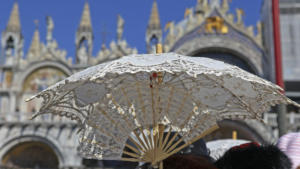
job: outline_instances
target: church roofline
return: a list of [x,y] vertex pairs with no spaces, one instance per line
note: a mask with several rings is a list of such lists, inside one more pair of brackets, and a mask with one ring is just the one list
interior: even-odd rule
[[[241,9],[237,9],[237,13],[236,15],[227,12],[227,5],[223,3],[219,6],[207,6],[207,9],[204,9],[205,13],[201,14],[195,13],[193,13],[195,8],[187,9],[192,11],[188,14],[192,16],[187,17],[180,21],[176,24],[174,26],[173,42],[169,42],[168,40],[168,36],[170,36],[170,31],[168,32],[166,37],[164,40],[166,47],[165,51],[168,51],[173,48],[175,44],[183,38],[183,37],[196,29],[206,21],[206,19],[210,17],[216,11],[221,18],[225,20],[226,24],[230,25],[235,30],[241,33],[248,38],[255,44],[260,48],[263,49],[261,23],[258,21],[256,28],[257,28],[257,32],[255,35],[253,26],[251,25],[247,27],[244,24],[242,18],[243,12]],[[234,21],[234,20],[235,15],[238,21]],[[178,32],[178,30],[181,30],[181,32]],[[181,35],[177,34],[181,33]]]

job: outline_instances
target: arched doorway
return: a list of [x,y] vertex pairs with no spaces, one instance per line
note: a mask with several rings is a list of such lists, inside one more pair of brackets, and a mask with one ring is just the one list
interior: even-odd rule
[[59,164],[59,162],[58,158],[55,153],[52,149],[51,147],[44,143],[35,141],[31,141],[29,142],[24,142],[17,145],[13,147],[3,156],[2,161],[2,165],[9,167],[24,168],[29,168],[48,169],[53,169],[58,168]]
[[236,139],[245,140],[247,140],[261,143],[265,143],[265,141],[255,130],[250,127],[245,123],[241,121],[228,120],[224,120],[220,122],[219,123],[219,129],[208,135],[205,138],[204,137],[205,141],[210,141],[220,139],[232,139],[233,137],[234,134],[236,138]]
[[198,57],[205,57],[213,59],[222,61],[226,63],[240,67],[240,68],[249,72],[257,75],[257,72],[254,67],[249,62],[244,59],[243,60],[240,56],[240,54],[236,53],[236,52],[225,49],[219,48],[206,48],[208,49],[203,49],[200,51],[196,52],[191,56]]

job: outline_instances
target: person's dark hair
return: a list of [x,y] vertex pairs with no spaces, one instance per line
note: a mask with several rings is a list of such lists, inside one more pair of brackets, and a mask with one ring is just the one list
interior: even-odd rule
[[210,159],[205,156],[187,155],[183,154],[185,155],[174,155],[168,158],[163,161],[163,165],[164,169],[217,169],[217,167],[212,163]]
[[216,166],[221,169],[291,169],[291,162],[289,159],[280,149],[273,145],[259,146],[255,144],[249,144],[246,146],[241,146],[232,148],[229,150],[220,158],[215,162]]

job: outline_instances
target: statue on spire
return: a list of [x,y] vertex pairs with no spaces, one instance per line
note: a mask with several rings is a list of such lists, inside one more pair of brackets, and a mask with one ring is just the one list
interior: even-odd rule
[[46,40],[47,38],[47,43],[50,43],[52,40],[52,34],[54,27],[54,23],[51,16],[47,16],[46,18],[47,26],[47,35]]
[[242,17],[244,16],[244,12],[243,9],[236,9],[237,19],[237,25],[238,25],[242,26],[243,24],[243,18]]
[[205,8],[206,7],[208,7],[208,0],[198,0],[198,4],[203,4],[201,5]]
[[124,29],[124,25],[125,21],[124,20],[121,16],[122,15],[118,15],[117,22],[117,37],[118,41],[121,41],[122,39]]
[[222,3],[222,11],[225,15],[227,13],[229,9],[229,5],[228,0],[223,0]]

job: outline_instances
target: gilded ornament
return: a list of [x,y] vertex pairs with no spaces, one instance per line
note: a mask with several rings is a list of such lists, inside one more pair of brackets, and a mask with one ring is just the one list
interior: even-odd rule
[[217,33],[227,34],[228,32],[228,28],[225,24],[223,19],[222,18],[218,16],[213,16],[215,17],[210,17],[206,19],[206,23],[205,28],[206,33],[214,33],[214,29]]

